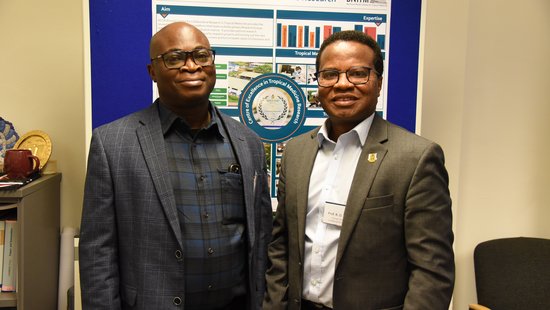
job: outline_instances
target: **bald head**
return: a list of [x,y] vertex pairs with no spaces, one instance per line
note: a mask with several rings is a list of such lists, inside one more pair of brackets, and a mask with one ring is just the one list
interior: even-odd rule
[[[150,44],[151,63],[147,67],[150,77],[157,85],[160,101],[166,107],[178,115],[185,118],[191,128],[201,128],[196,126],[201,126],[208,115],[209,95],[215,86],[216,78],[215,64],[200,65],[195,62],[194,54],[188,52],[211,48],[209,41],[203,32],[194,26],[184,22],[177,22],[165,26],[152,37]],[[178,64],[179,67],[167,66],[163,57],[157,57],[168,52],[175,52],[171,55],[184,55]]]
[[185,22],[174,22],[166,26],[153,35],[150,41],[150,58],[154,58],[158,55],[167,51],[166,46],[173,45],[177,42],[183,42],[187,41],[191,38],[197,38],[205,45],[199,47],[210,48],[210,44],[209,41],[202,31],[190,24]]

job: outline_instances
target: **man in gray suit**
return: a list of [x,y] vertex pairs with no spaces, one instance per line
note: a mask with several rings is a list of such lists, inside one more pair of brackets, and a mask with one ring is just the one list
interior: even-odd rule
[[383,60],[379,46],[373,39],[358,31],[345,31],[336,33],[323,42],[316,60],[318,97],[329,118],[320,128],[291,140],[286,146],[283,156],[278,185],[278,207],[274,223],[273,238],[267,251],[271,264],[267,273],[267,292],[263,309],[423,309],[448,309],[454,285],[454,265],[451,202],[442,148],[436,144],[409,132],[382,119],[375,111],[382,84]]
[[159,98],[149,107],[94,130],[89,154],[80,240],[80,269],[83,309],[259,309],[265,292],[265,272],[267,264],[267,245],[271,235],[272,217],[264,149],[258,136],[238,122],[220,113],[208,100],[215,83],[215,54],[204,34],[192,25],[185,23],[172,23],[153,35],[150,46],[151,62],[148,66],[149,75],[158,85]]

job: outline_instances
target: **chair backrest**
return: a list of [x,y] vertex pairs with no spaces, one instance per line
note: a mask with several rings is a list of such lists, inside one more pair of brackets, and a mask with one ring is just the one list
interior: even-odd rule
[[476,246],[474,253],[474,259],[476,286],[478,304],[497,310],[529,309],[530,310],[541,309],[550,310],[550,239],[518,237],[519,238],[507,238],[485,241]]

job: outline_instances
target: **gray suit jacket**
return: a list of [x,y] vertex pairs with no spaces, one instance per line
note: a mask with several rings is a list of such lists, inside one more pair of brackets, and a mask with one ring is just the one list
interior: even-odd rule
[[[448,189],[448,176],[444,166],[443,152],[438,145],[375,116],[355,172],[346,207],[338,246],[334,279],[333,304],[335,309],[448,309],[454,285],[454,264],[451,201]],[[267,273],[267,283],[268,289],[263,309],[300,309],[300,301],[302,296],[305,222],[308,199],[309,179],[318,148],[317,130],[292,139],[285,147],[279,180],[277,213],[275,218],[272,241],[267,252],[271,263]],[[378,154],[375,162],[369,162],[367,158],[372,153]]]
[[[158,102],[149,107],[94,130],[89,155],[80,238],[80,269],[83,309],[176,309],[177,296],[183,301],[185,295],[182,253],[182,238],[173,191],[170,181],[162,131],[158,113]],[[272,217],[263,144],[256,134],[238,122],[222,114],[216,109],[222,120],[241,167],[245,197],[248,262],[249,309],[259,309],[265,290],[265,272],[267,264],[267,244],[271,236]]]

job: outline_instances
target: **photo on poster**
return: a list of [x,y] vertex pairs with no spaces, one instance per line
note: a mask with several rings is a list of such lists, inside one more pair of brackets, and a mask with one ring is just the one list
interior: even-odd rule
[[273,67],[272,63],[258,62],[230,61],[228,63],[228,80],[227,84],[228,98],[228,106],[235,107],[238,105],[239,97],[246,86],[251,80],[264,74],[273,72]]
[[306,64],[278,64],[277,67],[277,72],[288,76],[297,83],[300,84],[306,84]]
[[307,81],[307,85],[317,85],[317,79],[315,75],[316,71],[316,69],[315,65],[307,65],[306,68]]
[[321,109],[321,104],[317,96],[317,89],[306,89],[307,97],[307,103],[308,101],[307,108],[310,109]]
[[276,143],[276,155],[277,157],[281,157],[283,154],[284,150],[286,146],[286,142],[287,141],[283,142]]

